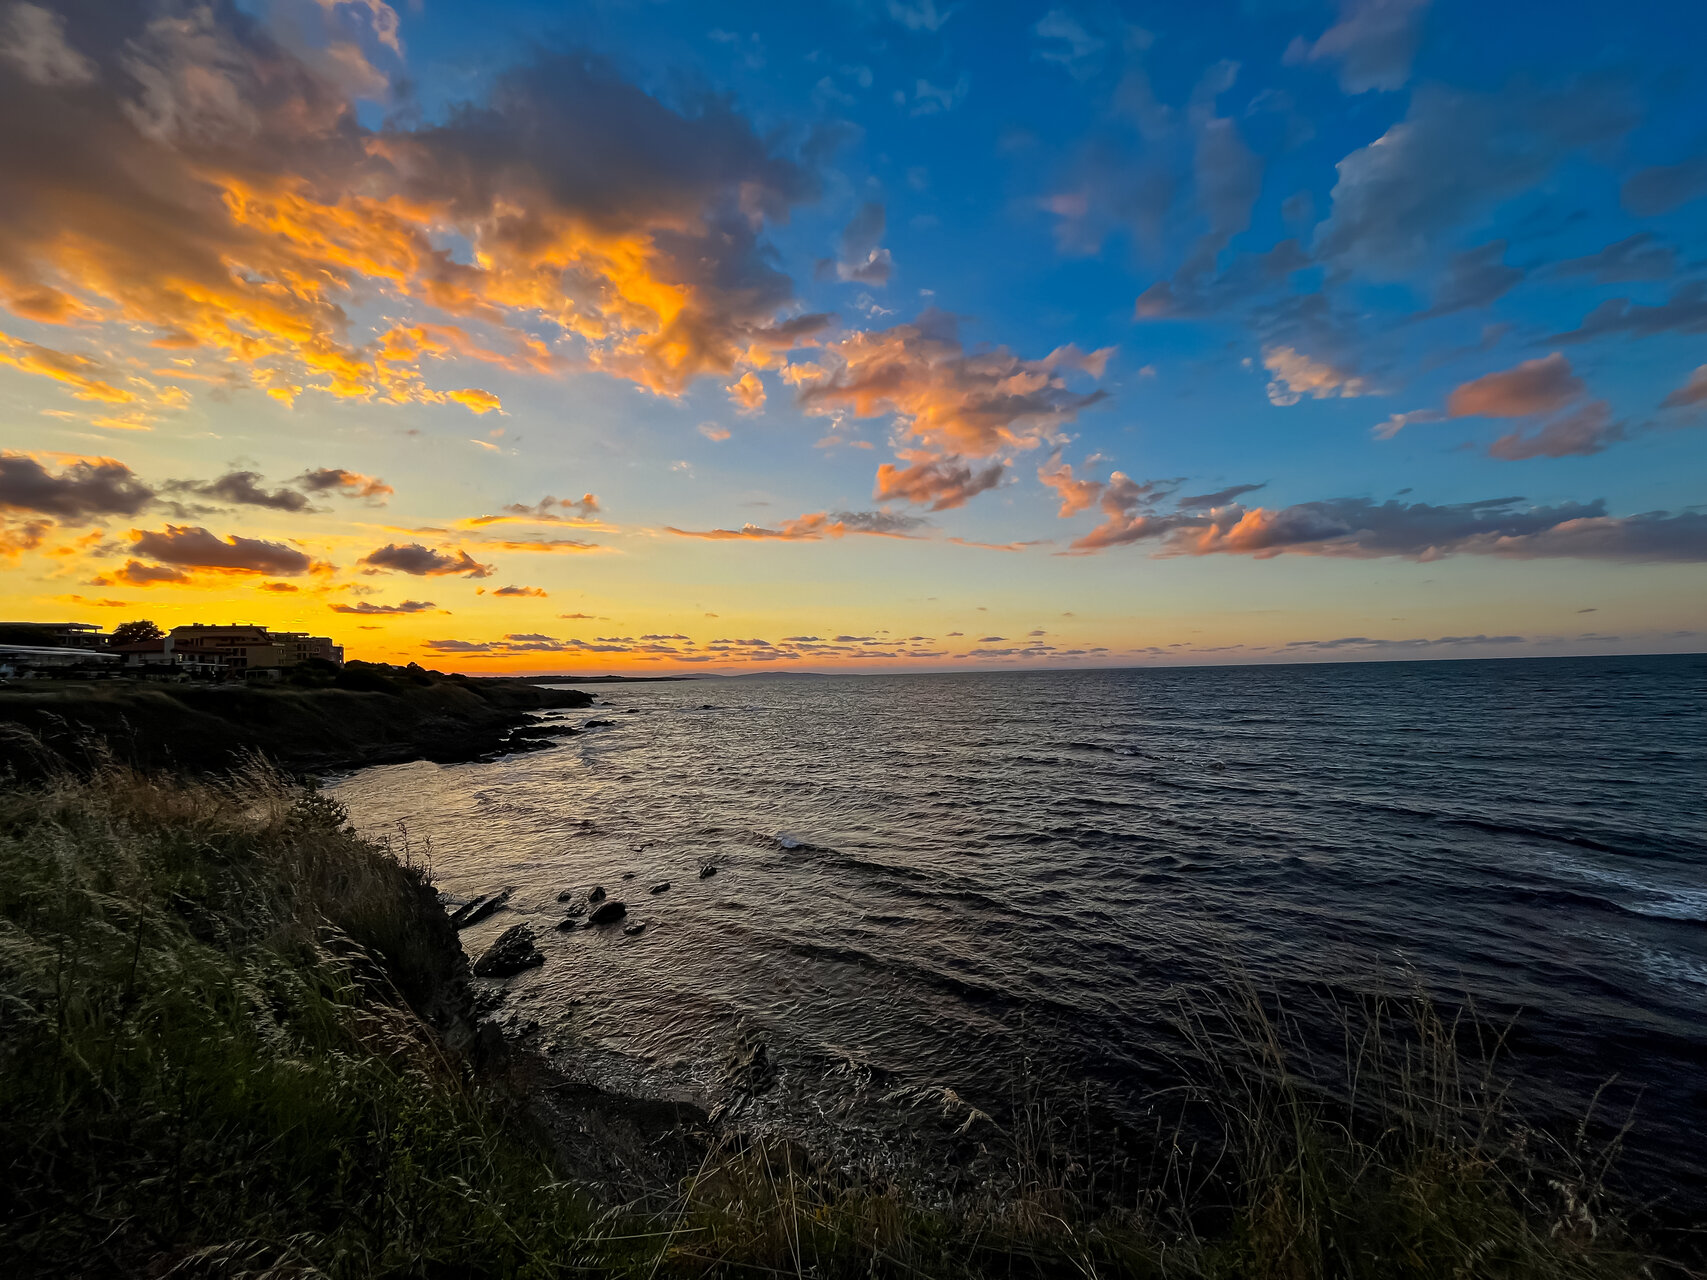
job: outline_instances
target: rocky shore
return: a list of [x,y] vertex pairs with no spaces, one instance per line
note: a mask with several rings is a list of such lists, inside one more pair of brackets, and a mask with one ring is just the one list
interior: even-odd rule
[[35,775],[51,760],[86,764],[93,749],[132,767],[205,773],[226,769],[257,753],[290,772],[305,773],[421,759],[448,761],[472,759],[509,750],[546,749],[573,728],[529,723],[529,713],[592,706],[593,696],[579,689],[549,688],[521,679],[459,677],[421,669],[354,663],[323,684],[178,685],[132,681],[18,683],[0,689],[0,774]]

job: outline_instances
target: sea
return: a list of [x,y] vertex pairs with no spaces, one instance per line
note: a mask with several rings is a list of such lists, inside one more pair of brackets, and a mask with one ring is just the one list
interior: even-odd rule
[[[1221,1070],[1200,1031],[1249,999],[1326,1044],[1375,999],[1427,994],[1516,1084],[1512,1104],[1537,1126],[1625,1132],[1623,1164],[1654,1194],[1707,1185],[1707,655],[939,674],[778,675],[587,686],[597,706],[538,717],[584,730],[547,750],[455,765],[419,762],[366,769],[329,782],[359,828],[430,868],[451,902],[514,886],[510,906],[462,935],[471,956],[519,920],[533,923],[547,962],[503,983],[498,1015],[577,1075],[616,1092],[701,1103],[872,1164],[929,1161],[932,1136],[1002,1122],[1023,1104],[1082,1109],[1087,1124],[1140,1141],[1173,1096]],[[598,886],[627,905],[629,926],[558,928],[566,903]],[[769,1069],[761,1088],[731,1089],[731,1062],[759,1042]]]

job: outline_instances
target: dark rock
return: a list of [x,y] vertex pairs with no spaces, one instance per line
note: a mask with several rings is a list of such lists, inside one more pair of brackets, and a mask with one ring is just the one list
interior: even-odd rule
[[456,911],[450,917],[453,928],[460,930],[484,920],[506,906],[516,889],[512,886],[496,894],[479,896]]
[[559,724],[535,724],[513,729],[511,735],[512,739],[541,739],[579,735],[580,730],[572,726]]
[[653,894],[660,894],[667,891],[671,888],[671,884],[668,880],[652,885],[649,892]]
[[558,894],[556,898],[557,902],[562,903],[570,901],[574,895],[574,891],[570,889],[565,889]]
[[588,917],[588,924],[593,925],[601,925],[615,922],[626,916],[626,905],[620,901],[613,900],[602,903],[594,909]]
[[708,859],[700,862],[698,868],[698,877],[703,880],[717,873],[718,868],[716,863]]
[[637,714],[637,708],[631,708],[626,708],[624,714]]
[[623,931],[626,936],[636,936],[644,932],[648,927],[647,922],[638,922],[624,927]]
[[628,871],[621,874],[621,879],[625,880],[633,880],[635,877],[635,873],[631,871]]
[[476,977],[506,977],[543,963],[545,958],[536,947],[532,926],[525,921],[505,931],[481,956],[474,964],[473,971]]
[[606,897],[606,892],[602,886],[594,886],[588,895],[588,903],[596,904],[604,901]]
[[585,722],[583,727],[587,729],[591,729],[607,727],[614,727],[615,721],[595,719]]

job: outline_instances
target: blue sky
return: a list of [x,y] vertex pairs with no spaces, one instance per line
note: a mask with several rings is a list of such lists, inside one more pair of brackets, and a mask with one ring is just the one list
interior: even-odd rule
[[[362,626],[353,648],[480,669],[683,663],[942,666],[1699,649],[1707,531],[1707,101],[1690,61],[1707,41],[1702,7],[1381,0],[1174,5],[863,2],[812,6],[275,1],[241,6],[14,4],[1,16],[7,99],[47,121],[13,142],[14,226],[0,233],[6,469],[0,484],[18,616],[167,616],[238,599],[293,626]],[[119,227],[67,192],[75,181],[178,212]],[[141,147],[168,177],[139,180],[127,169]],[[119,469],[129,497],[89,497]]]

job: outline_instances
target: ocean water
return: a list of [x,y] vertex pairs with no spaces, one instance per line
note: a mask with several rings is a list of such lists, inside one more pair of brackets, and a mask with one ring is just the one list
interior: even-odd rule
[[[953,1095],[994,1112],[1024,1073],[1135,1117],[1193,1068],[1173,1027],[1181,1008],[1227,991],[1230,975],[1303,1006],[1411,981],[1496,1023],[1515,1018],[1508,1051],[1527,1083],[1521,1102],[1545,1122],[1570,1123],[1609,1080],[1602,1114],[1635,1108],[1631,1163],[1651,1183],[1701,1186],[1707,1091],[1707,656],[857,677],[761,677],[591,687],[602,705],[547,720],[613,720],[547,751],[461,765],[417,763],[368,769],[333,782],[361,828],[407,842],[454,898],[516,885],[513,907],[463,935],[471,954],[520,918],[535,922],[548,963],[509,981],[504,1017],[540,1023],[539,1043],[607,1087],[713,1104],[726,1098],[724,1062],[737,1035],[765,1037],[780,1082],[748,1107],[751,1122],[809,1131],[868,1153],[905,1149],[922,1099]],[[556,930],[559,891],[597,885],[627,903],[638,937],[612,929]]]

